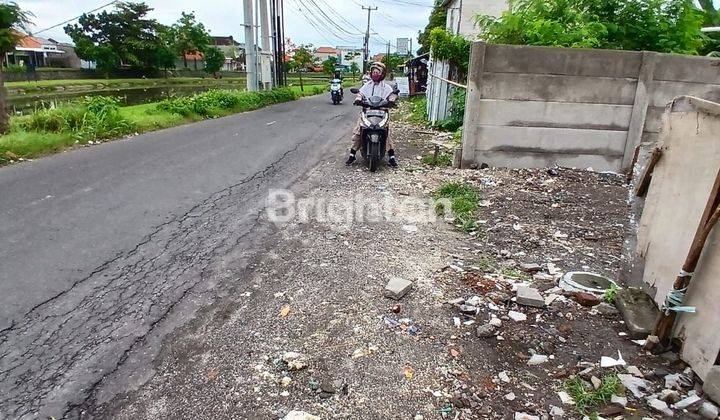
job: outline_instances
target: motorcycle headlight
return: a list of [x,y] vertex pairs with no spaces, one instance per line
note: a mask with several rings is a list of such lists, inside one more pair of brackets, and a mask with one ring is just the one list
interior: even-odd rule
[[375,133],[374,133],[370,135],[370,138],[371,142],[375,143],[379,142],[380,138],[379,134]]
[[361,119],[364,125],[368,127],[372,126],[373,125],[364,113],[361,113]]

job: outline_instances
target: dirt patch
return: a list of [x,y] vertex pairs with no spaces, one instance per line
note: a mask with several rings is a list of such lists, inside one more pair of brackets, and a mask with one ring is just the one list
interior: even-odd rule
[[[625,368],[603,369],[597,366],[602,356],[622,357],[655,380],[653,387],[660,390],[661,377],[652,372],[661,365],[670,373],[684,368],[673,360],[649,355],[625,336],[625,328],[618,315],[604,315],[576,304],[556,289],[559,276],[570,270],[596,271],[613,278],[619,268],[628,212],[624,180],[617,175],[567,169],[462,171],[422,165],[417,158],[434,147],[417,138],[418,127],[394,124],[401,168],[370,173],[359,165],[345,168],[340,145],[333,151],[337,157],[320,164],[296,190],[299,197],[343,204],[359,197],[375,202],[388,201],[394,220],[345,223],[341,220],[319,220],[312,210],[305,221],[294,220],[276,227],[256,265],[248,267],[247,278],[238,279],[237,291],[210,310],[165,347],[153,379],[137,391],[88,413],[123,419],[150,418],[281,418],[296,409],[324,418],[382,419],[399,418],[512,418],[517,411],[548,416],[552,406],[563,407],[570,418],[580,417],[571,406],[562,404],[557,393],[570,376],[591,368],[590,375],[604,376]],[[425,199],[444,182],[468,182],[482,194],[477,229],[469,234],[459,232],[449,223],[412,220],[415,210],[399,204],[404,197]],[[522,284],[534,285],[552,300],[545,309],[519,306],[514,300],[516,288]],[[398,303],[382,296],[387,280],[396,276],[415,281],[414,289]],[[475,329],[497,317],[501,324],[488,339],[477,337]],[[533,275],[520,270],[521,263],[538,263],[542,271]],[[643,415],[645,403],[631,397],[631,413]],[[527,365],[533,355],[548,355],[546,363]],[[296,369],[286,360],[297,356],[306,366]],[[516,312],[527,318],[516,322],[510,317]],[[458,306],[474,303],[476,311]]]

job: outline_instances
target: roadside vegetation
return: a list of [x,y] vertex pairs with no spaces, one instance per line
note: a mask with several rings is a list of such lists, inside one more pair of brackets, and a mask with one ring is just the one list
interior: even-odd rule
[[254,110],[270,105],[294,100],[304,96],[314,95],[324,92],[324,86],[311,86],[301,92],[299,87],[274,89],[269,91],[249,92],[234,90],[214,90],[187,97],[169,99],[161,102],[125,107],[120,107],[118,99],[107,97],[88,97],[80,101],[56,108],[41,110],[31,115],[13,118],[9,134],[0,137],[0,164],[23,159],[28,159],[60,151],[78,145],[90,144],[134,133],[140,133],[205,119],[221,117],[235,113]]
[[578,376],[569,379],[565,384],[565,389],[575,402],[575,407],[580,414],[592,418],[598,418],[597,413],[593,412],[610,402],[613,395],[621,394],[622,385],[619,379],[616,375],[608,375],[602,378],[600,386],[596,389],[593,385],[586,382]]
[[[479,194],[477,190],[469,184],[456,182],[450,182],[442,185],[435,193],[435,199],[448,199],[450,204],[450,209],[454,218],[454,225],[462,231],[467,232],[475,231],[477,227],[476,213],[479,201]],[[440,202],[436,210],[439,215],[444,215],[448,209]]]

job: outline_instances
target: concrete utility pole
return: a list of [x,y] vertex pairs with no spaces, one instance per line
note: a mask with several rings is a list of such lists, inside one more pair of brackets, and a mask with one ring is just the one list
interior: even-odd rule
[[259,21],[261,37],[261,46],[262,50],[260,71],[262,84],[265,89],[272,89],[272,83],[271,70],[272,54],[270,42],[268,12],[268,0],[259,0],[260,10],[260,19]]
[[364,45],[363,73],[367,72],[367,63],[369,59],[369,48],[370,26],[370,19],[371,11],[377,10],[379,8],[368,6],[369,7],[361,6],[363,10],[367,10],[368,12],[367,27]]
[[245,39],[245,61],[246,67],[247,89],[249,91],[256,91],[258,86],[255,47],[255,41],[253,15],[253,0],[243,0],[244,25]]

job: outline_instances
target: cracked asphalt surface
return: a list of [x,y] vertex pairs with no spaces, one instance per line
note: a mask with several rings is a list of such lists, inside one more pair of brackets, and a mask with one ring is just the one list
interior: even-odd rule
[[196,311],[224,294],[234,282],[242,281],[241,274],[267,234],[258,222],[267,190],[291,185],[319,161],[328,146],[346,141],[357,111],[350,105],[334,106],[322,95],[251,112],[174,128],[74,151],[0,169],[0,262],[0,418],[77,418],[90,400],[102,403],[128,388],[143,383],[151,374],[151,364],[165,336],[192,318]]

